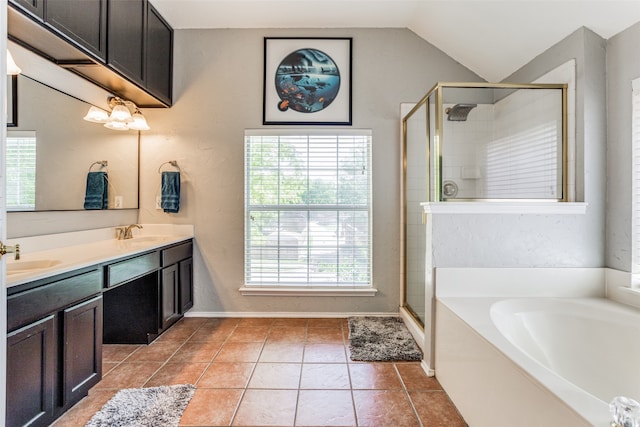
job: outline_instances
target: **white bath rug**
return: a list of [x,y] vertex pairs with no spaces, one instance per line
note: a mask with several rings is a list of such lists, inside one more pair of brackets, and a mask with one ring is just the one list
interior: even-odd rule
[[177,427],[183,412],[195,392],[195,385],[175,385],[173,386],[163,386],[147,388],[127,389],[121,390],[103,406],[101,410],[92,417],[85,427]]

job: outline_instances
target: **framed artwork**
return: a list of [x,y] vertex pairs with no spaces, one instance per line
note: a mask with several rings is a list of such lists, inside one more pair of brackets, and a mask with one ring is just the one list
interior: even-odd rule
[[7,82],[7,122],[6,127],[17,127],[17,117],[18,113],[17,96],[17,89],[18,75],[7,75]]
[[352,38],[304,38],[264,37],[264,72],[263,125],[352,125],[351,79],[352,57]]

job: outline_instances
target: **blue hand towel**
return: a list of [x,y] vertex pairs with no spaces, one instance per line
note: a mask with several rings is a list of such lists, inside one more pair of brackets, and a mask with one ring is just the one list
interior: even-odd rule
[[85,198],[84,205],[84,209],[91,210],[108,209],[108,177],[106,172],[99,171],[97,172],[89,172],[87,178]]
[[161,181],[161,207],[165,212],[172,213],[176,213],[179,211],[180,199],[180,172],[162,172]]

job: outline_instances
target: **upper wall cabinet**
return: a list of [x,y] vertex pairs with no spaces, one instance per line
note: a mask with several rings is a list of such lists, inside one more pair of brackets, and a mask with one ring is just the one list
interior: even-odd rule
[[123,98],[131,100],[141,107],[164,107],[172,105],[172,66],[173,30],[147,0],[9,0],[8,21],[8,38]]
[[72,43],[76,43],[103,61],[106,59],[107,24],[107,0],[48,0],[44,13],[45,22],[69,38]]
[[147,0],[109,0],[109,35],[108,64],[127,76],[138,84],[144,85],[144,66],[145,42],[145,23]]
[[146,31],[147,41],[145,62],[146,72],[146,87],[153,94],[168,103],[172,102],[171,96],[172,90],[172,70],[173,48],[173,30],[150,3],[148,7]]
[[44,0],[10,0],[15,4],[22,8],[25,11],[32,14],[41,19],[44,19]]

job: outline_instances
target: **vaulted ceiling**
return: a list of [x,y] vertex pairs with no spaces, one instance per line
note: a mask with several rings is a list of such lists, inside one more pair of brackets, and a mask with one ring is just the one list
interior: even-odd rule
[[408,28],[449,55],[488,81],[500,81],[541,53],[580,27],[585,26],[606,39],[640,21],[640,0],[505,0],[497,1],[475,0],[150,0],[175,29],[240,28]]

